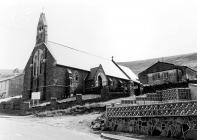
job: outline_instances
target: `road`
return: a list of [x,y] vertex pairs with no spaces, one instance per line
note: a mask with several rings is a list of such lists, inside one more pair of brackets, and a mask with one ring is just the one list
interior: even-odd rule
[[67,128],[44,124],[45,123],[40,123],[36,121],[32,121],[33,119],[28,118],[30,117],[12,116],[8,116],[0,115],[0,140],[103,140],[100,138],[92,134],[84,133],[79,131],[75,131]]

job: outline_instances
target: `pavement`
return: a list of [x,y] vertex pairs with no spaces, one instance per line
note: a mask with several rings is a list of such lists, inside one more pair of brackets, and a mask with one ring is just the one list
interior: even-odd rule
[[141,135],[128,133],[118,132],[106,132],[108,131],[101,133],[101,138],[109,140],[178,140],[176,139],[170,138],[157,136],[153,136]]
[[21,116],[8,116],[0,115],[0,140],[101,140],[103,139],[98,136],[95,136],[90,134],[77,131],[63,127],[53,126],[55,125],[50,125],[43,123],[35,121],[34,120],[27,117]]
[[101,138],[112,140],[140,140],[138,139],[132,138],[124,136],[117,135],[113,134],[103,133],[101,133]]

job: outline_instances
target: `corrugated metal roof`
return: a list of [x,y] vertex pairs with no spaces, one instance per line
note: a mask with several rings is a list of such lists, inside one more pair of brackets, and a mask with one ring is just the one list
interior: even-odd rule
[[[79,51],[66,46],[50,42],[48,42],[47,47],[52,55],[55,59],[57,63],[57,64],[75,68],[84,70],[89,71],[93,68],[97,67],[101,64],[106,75],[120,78],[124,79],[129,80],[127,76],[110,60],[105,59],[94,55],[89,54],[85,52]],[[131,80],[135,81],[138,79],[136,75],[134,77],[133,73],[134,74],[128,67],[128,70],[125,66],[123,69],[127,71],[124,71],[130,75],[131,73]],[[123,67],[122,65],[121,67]],[[130,72],[128,71],[130,70]]]

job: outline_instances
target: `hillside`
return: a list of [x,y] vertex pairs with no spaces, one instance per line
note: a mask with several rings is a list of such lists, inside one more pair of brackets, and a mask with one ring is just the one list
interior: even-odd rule
[[158,61],[161,61],[171,63],[178,65],[182,65],[187,66],[197,71],[197,53],[193,53],[191,54],[187,54],[172,56],[168,57],[164,57],[151,59],[136,61],[123,62],[119,62],[119,64],[126,66],[133,70],[134,73],[137,74],[143,71]]

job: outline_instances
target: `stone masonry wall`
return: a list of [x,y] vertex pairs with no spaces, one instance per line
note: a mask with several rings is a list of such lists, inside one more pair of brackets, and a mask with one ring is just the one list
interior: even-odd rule
[[164,103],[161,103],[145,105],[133,105],[123,106],[119,105],[113,106],[108,106],[106,110],[106,114],[107,120],[106,127],[110,130],[114,131],[129,132],[148,135],[160,136],[164,136],[176,138],[183,138],[196,139],[197,135],[197,101],[179,101],[175,102]]
[[157,136],[162,136],[166,137],[179,138],[196,139],[197,133],[197,116],[179,116],[175,117],[152,117],[132,118],[109,118],[107,121],[106,125],[109,130],[113,131],[117,131],[124,132],[141,134]]
[[[62,99],[66,97],[66,94],[70,94],[66,89],[69,84],[66,80],[67,79],[66,75],[67,69],[71,70],[73,74],[76,72],[78,73],[79,79],[76,83],[76,81],[71,82],[73,83],[71,87],[75,93],[82,93],[84,88],[84,80],[88,73],[84,71],[72,68],[57,65],[55,60],[44,44],[43,44],[34,48],[34,49],[26,65],[24,72],[25,72],[24,79],[23,98],[24,99],[26,100],[31,99],[31,92],[40,91],[41,93],[41,100],[50,100],[52,96],[58,99]],[[37,78],[33,77],[32,72],[33,74],[32,60],[32,56],[33,58],[34,54],[38,49],[42,49],[44,52],[44,57],[46,60],[41,67],[42,68],[42,72]],[[37,87],[37,83],[38,85],[38,90]]]
[[[25,75],[24,76],[23,99],[27,100],[30,99],[31,99],[31,92],[37,91],[37,90],[41,92],[41,99],[44,100],[50,99],[51,93],[49,89],[47,93],[47,87],[48,89],[49,85],[53,78],[53,73],[55,66],[55,61],[54,59],[44,44],[42,44],[40,45],[35,47],[31,54],[31,55],[28,61],[24,70]],[[47,60],[43,64],[41,68],[42,69],[42,73],[36,78],[33,77],[32,56],[33,58],[34,54],[38,49],[42,49],[44,53],[44,58]],[[37,83],[38,85],[38,90],[37,87]]]

